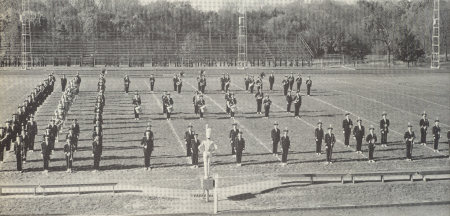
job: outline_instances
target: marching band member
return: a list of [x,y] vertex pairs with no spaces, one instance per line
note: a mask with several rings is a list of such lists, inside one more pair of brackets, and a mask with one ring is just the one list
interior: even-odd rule
[[43,159],[44,167],[44,173],[47,173],[49,169],[49,165],[51,152],[51,144],[49,138],[50,138],[49,135],[44,135],[44,140],[41,144],[41,155]]
[[265,112],[265,117],[263,118],[269,118],[269,114],[270,108],[272,102],[269,97],[269,95],[266,95],[264,100],[263,101]]
[[4,127],[0,127],[0,163],[3,163],[4,156],[5,144],[7,139],[7,135],[5,131],[5,128]]
[[174,104],[173,100],[170,95],[170,93],[167,93],[167,95],[164,101],[162,102],[164,103],[166,108],[167,108],[166,116],[167,120],[170,120],[170,116],[173,111],[173,104]]
[[261,114],[261,109],[262,103],[264,96],[264,92],[263,94],[262,89],[259,89],[259,90],[255,95],[257,106],[257,110],[256,114]]
[[245,141],[242,137],[243,132],[241,131],[239,131],[238,135],[234,140],[234,144],[236,155],[236,162],[238,167],[240,167],[241,166],[242,154],[245,149]]
[[177,86],[178,76],[175,72],[172,79],[173,81],[173,87],[175,93],[177,90]]
[[200,112],[198,110],[198,106],[197,102],[199,97],[199,93],[198,91],[194,91],[193,102],[194,110],[194,112],[196,115]]
[[292,91],[295,78],[294,77],[293,73],[292,71],[288,78],[289,87],[289,91],[290,89]]
[[230,112],[230,118],[232,119],[236,118],[234,117],[235,115],[236,110],[237,112],[237,105],[236,107],[237,101],[235,97],[234,98],[234,93],[232,93],[231,92],[230,97],[227,101],[227,107],[229,108]]
[[222,93],[225,92],[225,87],[226,77],[224,72],[222,75],[223,76],[219,78],[220,80],[221,89]]
[[199,88],[200,86],[199,90],[200,90],[202,94],[205,94],[205,90],[207,83],[206,76],[204,75],[202,75],[199,81]]
[[155,79],[154,74],[151,74],[149,79],[150,83],[151,91],[152,93],[154,89]]
[[188,129],[185,133],[185,135],[184,140],[185,138],[186,152],[187,150],[186,155],[188,157],[190,157],[192,152],[191,151],[191,142],[194,137],[194,133],[195,134],[193,130],[192,131],[193,127],[191,123],[189,123],[188,128]]
[[191,141],[191,153],[192,151],[191,158],[192,168],[198,168],[198,155],[199,151],[200,141],[198,138],[198,133],[196,133],[195,132],[194,137]]
[[132,100],[132,104],[135,105],[141,105],[141,98],[137,90],[136,90],[135,94]]
[[288,91],[286,97],[285,95],[286,101],[286,105],[287,105],[286,109],[287,113],[291,113],[291,107],[293,100],[291,93],[291,91]]
[[412,126],[408,121],[408,130],[405,132],[404,137],[406,145],[406,160],[408,161],[412,161],[412,151],[414,143],[415,135],[415,134],[412,130]]
[[286,96],[289,89],[289,83],[287,75],[285,75],[284,79],[282,81],[283,91],[285,96]]
[[300,74],[298,74],[298,75],[295,81],[296,81],[296,83],[297,91],[300,92],[302,82],[302,78]]
[[273,70],[269,76],[268,81],[269,79],[269,88],[271,92],[273,90],[273,86],[275,81],[275,78],[273,74]]
[[124,78],[124,87],[125,93],[128,93],[129,89],[130,82],[131,82],[127,73]]
[[380,120],[380,124],[381,142],[381,146],[383,147],[387,147],[387,136],[389,132],[390,120],[386,118],[387,114],[386,112],[383,112],[382,116],[383,118],[384,119]]
[[213,154],[217,149],[217,145],[211,139],[211,128],[207,128],[206,131],[206,137],[207,139],[201,142],[201,146],[200,144],[199,149],[203,150],[203,157],[204,167],[205,179],[207,179],[210,175],[210,167],[211,159]]
[[370,163],[375,162],[373,155],[374,153],[375,148],[375,144],[377,141],[377,137],[375,133],[374,135],[374,127],[371,125],[370,124],[369,133],[366,137],[366,141],[368,144],[368,149],[369,153],[368,162]]
[[244,78],[245,89],[248,93],[250,81],[250,77],[248,73],[247,73],[245,77]]
[[99,136],[95,136],[93,142],[92,141],[92,146],[93,150],[92,151],[92,155],[94,159],[94,168],[93,172],[95,172],[99,171],[100,165],[101,156],[102,152],[102,145]]
[[294,97],[293,102],[294,100],[294,106],[295,110],[294,115],[295,118],[300,118],[299,112],[302,102],[302,98],[300,94],[300,92],[297,92],[295,96]]
[[227,72],[227,75],[225,81],[225,91],[228,91],[229,87],[230,87],[231,79],[229,74]]
[[163,114],[167,112],[167,108],[165,103],[163,102],[166,100],[168,92],[166,91],[165,90],[162,96],[161,95],[163,107]]
[[178,75],[176,84],[178,93],[179,95],[181,93],[182,83],[182,79],[180,75],[179,77]]
[[256,90],[258,92],[263,89],[263,85],[262,78],[259,76],[258,76],[255,82]]
[[319,119],[319,122],[317,124],[317,128],[315,129],[315,133],[316,151],[316,155],[321,155],[322,140],[324,139],[324,132],[322,128],[322,123]]
[[362,146],[362,140],[364,139],[365,133],[365,129],[363,125],[362,124],[362,118],[361,120],[358,116],[357,122],[357,126],[354,127],[353,131],[353,135],[356,140],[356,153],[362,154],[361,148]]
[[311,81],[310,76],[308,76],[308,77],[305,83],[306,83],[307,89],[307,95],[310,96],[310,92],[312,85],[312,79]]
[[13,144],[14,148],[14,152],[16,156],[16,163],[17,171],[21,172],[21,173],[23,172],[22,167],[23,159],[23,155],[24,151],[23,151],[25,143],[24,145],[24,143],[21,136],[17,136],[16,139],[16,140]]
[[284,166],[288,165],[287,164],[287,160],[288,154],[290,147],[290,140],[288,134],[288,128],[286,127],[283,131],[283,136],[281,137],[282,161],[281,165]]
[[[141,145],[143,149],[144,155],[144,160],[145,170],[151,170],[150,160],[151,154],[154,148],[154,139],[153,132],[150,130],[146,130],[145,132],[145,136],[142,138]],[[150,127],[152,126],[150,125],[149,125]]]
[[200,116],[200,120],[203,120],[203,116],[205,111],[206,111],[206,103],[204,99],[202,94],[200,94],[198,99],[197,104],[199,111]]
[[34,118],[33,114],[30,114],[30,117],[26,127],[26,129],[29,135],[30,140],[29,143],[29,149],[30,151],[34,151],[34,146],[35,138],[38,132],[37,124]]
[[433,136],[434,145],[433,148],[435,152],[439,152],[438,146],[440,137],[440,132],[441,130],[439,124],[439,120],[437,117],[435,121],[435,126],[432,128]]
[[70,173],[72,172],[73,154],[73,146],[70,140],[70,138],[69,138],[65,140],[67,141],[66,142],[63,149],[64,149],[64,153],[66,162],[66,172]]
[[421,145],[426,145],[426,140],[427,130],[429,126],[429,121],[428,121],[426,112],[424,111],[422,115],[422,118],[419,123],[420,124],[421,140]]
[[325,141],[326,147],[325,145],[326,151],[326,160],[327,160],[326,164],[331,164],[332,162],[332,154],[334,145],[336,141],[335,135],[332,132],[333,128],[331,124],[328,128],[328,133],[326,133],[325,137]]
[[254,75],[250,75],[252,76],[249,78],[249,83],[250,93],[253,94],[254,88],[255,86],[255,82]]
[[276,120],[273,125],[274,125],[274,129],[272,129],[271,134],[272,143],[273,147],[273,155],[276,156],[278,152],[277,153],[278,147],[278,143],[280,142],[281,136],[280,129],[278,129],[278,123]]
[[231,146],[232,151],[231,153],[234,158],[235,156],[235,152],[236,154],[235,150],[234,141],[237,136],[238,132],[239,134],[239,129],[237,127],[237,123],[234,122],[232,125],[232,128],[229,133],[229,138]]
[[346,113],[345,115],[345,119],[343,121],[342,125],[344,137],[344,145],[347,147],[349,147],[349,143],[351,132],[353,125],[353,123],[351,119],[349,118],[350,114],[351,113]]
[[65,74],[63,74],[63,76],[61,78],[61,84],[62,92],[64,92],[67,84],[67,80],[65,76]]

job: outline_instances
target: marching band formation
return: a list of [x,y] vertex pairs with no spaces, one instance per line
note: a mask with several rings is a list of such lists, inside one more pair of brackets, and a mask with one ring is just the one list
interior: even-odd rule
[[[53,91],[55,77],[51,73],[45,81],[37,86],[13,115],[11,120],[6,121],[6,127],[0,127],[0,162],[4,157],[4,151],[14,151],[17,162],[17,170],[22,172],[22,164],[26,162],[27,151],[34,151],[34,143],[37,132],[37,126],[33,115],[37,109]],[[81,81],[79,73],[68,83],[64,74],[61,78],[62,96],[55,111],[55,115],[45,129],[41,146],[41,153],[44,165],[44,172],[48,172],[51,156],[54,152],[54,147],[60,132],[65,124],[67,113],[78,94]],[[345,117],[342,123],[342,131],[344,138],[344,145],[349,148],[351,136],[355,141],[355,153],[362,154],[363,141],[367,144],[369,164],[375,162],[374,153],[378,140],[374,125],[370,126],[367,134],[361,118],[357,118],[355,126],[350,118],[350,113],[345,113]],[[99,171],[103,145],[103,109],[105,105],[105,98],[104,94],[106,87],[105,70],[103,70],[99,78],[97,86],[97,94],[94,112],[92,139],[92,153],[94,164],[94,171]],[[198,168],[198,162],[199,152],[203,152],[203,160],[205,164],[205,176],[209,171],[209,164],[213,153],[218,147],[211,139],[211,128],[206,126],[206,140],[202,141],[198,140],[198,133],[193,130],[193,125],[189,124],[185,133],[186,156],[191,159],[192,168]],[[300,90],[302,83],[302,77],[299,73],[295,79],[292,73],[285,76],[281,83],[286,101],[286,112],[291,113],[292,102],[294,106],[294,118],[300,118],[300,108],[302,104],[302,97]],[[255,87],[256,113],[262,115],[262,108],[264,108],[264,118],[269,118],[271,102],[269,95],[263,93],[263,84],[264,72],[256,77],[248,74],[244,77],[245,90],[252,95]],[[314,131],[314,136],[316,144],[315,152],[317,156],[322,155],[322,146],[326,154],[326,164],[331,164],[333,151],[336,140],[332,124],[324,131],[320,119]],[[281,152],[281,165],[286,167],[291,144],[288,127],[281,131],[279,127],[279,123],[275,121],[271,130],[272,152],[275,157]],[[67,172],[71,172],[74,159],[74,154],[77,150],[80,130],[77,120],[73,119],[68,131],[63,149],[67,168]],[[246,146],[246,141],[243,136],[243,131],[238,128],[238,124],[234,122],[228,136],[231,149],[231,154],[236,160],[237,167],[242,165],[242,156]],[[206,102],[204,96],[206,88],[206,76],[203,69],[197,77],[198,88],[194,93],[192,101],[194,108],[194,113],[202,120],[206,111]],[[229,74],[224,74],[219,78],[220,84],[220,90],[224,94],[226,114],[233,120],[237,111],[237,100],[230,90],[231,79]],[[150,158],[154,148],[154,136],[152,126],[149,122],[140,143],[144,154],[144,170],[151,170]],[[412,161],[412,151],[416,136],[409,122],[403,137],[406,147],[406,160]],[[383,111],[379,126],[381,140],[380,147],[387,147],[390,122],[387,118],[387,113]],[[174,101],[169,92],[165,91],[161,98],[163,111],[169,121],[173,112]],[[419,121],[420,131],[420,144],[426,145],[428,129],[430,124],[425,111]],[[132,100],[135,121],[140,119],[142,101],[138,91],[136,91]],[[439,152],[438,147],[441,129],[439,125],[439,121],[436,117],[435,124],[432,129],[434,151]],[[173,75],[174,92],[181,93],[183,73]],[[124,79],[124,91],[128,94],[131,81],[126,73]],[[269,90],[273,91],[275,77],[272,72],[269,76]],[[307,87],[307,95],[310,96],[312,81],[309,76],[305,83]],[[153,74],[149,77],[150,85],[150,90],[153,91],[156,80]],[[450,144],[450,129],[446,134]],[[291,94],[295,84],[296,89],[295,94]]]

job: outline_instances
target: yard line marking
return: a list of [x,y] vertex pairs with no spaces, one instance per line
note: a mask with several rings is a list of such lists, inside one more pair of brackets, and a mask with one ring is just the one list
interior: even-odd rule
[[[171,129],[173,134],[175,135],[178,142],[183,150],[183,154],[184,153],[187,151],[182,140],[181,139],[178,135],[170,119],[169,121],[166,120]],[[157,103],[160,108],[162,109],[163,107],[161,103],[155,95],[153,92],[152,95],[154,99]],[[149,89],[151,88],[149,83],[146,81],[144,81]],[[187,157],[185,157],[189,165],[191,163],[190,159]]]
[[[446,105],[439,104],[428,100],[417,97],[412,95],[404,94],[396,92],[393,92],[382,90],[375,88],[368,87],[364,85],[358,85],[358,87],[362,87],[364,88],[373,90],[383,92],[390,94],[394,94],[408,97],[413,98],[417,100],[423,101],[429,103],[439,106],[445,107],[446,108],[450,108],[450,106]],[[347,84],[351,84],[345,81],[340,80],[340,82]],[[365,79],[364,77],[363,79]],[[391,85],[393,85],[392,83]]]
[[[309,97],[315,100],[326,104],[336,109],[340,110],[344,112],[347,112],[355,116],[356,117],[360,117],[361,119],[371,123],[374,125],[378,125],[374,122],[369,120],[356,115],[353,113],[342,108],[338,107],[323,100],[315,97]],[[403,138],[403,134],[396,131],[392,129],[389,131],[391,131],[399,135]],[[446,154],[444,154],[440,152],[434,152],[444,156]],[[434,150],[431,147],[425,146],[423,146],[431,150]]]
[[[248,134],[257,141],[257,143],[264,147],[268,152],[272,153],[271,149],[270,149],[265,145],[264,145],[262,141],[255,136],[248,128],[237,120],[233,120],[238,123],[241,127],[242,128],[247,131]],[[205,98],[206,97],[218,107],[225,113],[226,113],[226,110],[218,104],[215,100],[208,96],[209,95],[204,94]],[[184,82],[189,85],[191,88],[196,89],[193,85],[186,81]],[[276,157],[280,162],[281,160],[281,158],[277,155],[273,157]]]
[[[395,107],[385,103],[378,101],[374,99],[368,98],[364,96],[353,93],[341,91],[339,90],[334,90],[332,91],[340,92],[345,94],[349,94],[357,96],[362,98],[373,102],[378,103],[391,108],[401,112],[409,114],[413,116],[420,116],[420,115],[412,113],[412,112],[404,110],[400,108]],[[441,125],[449,127],[449,125],[442,123],[440,123]]]
[[358,70],[356,68],[346,67],[348,66],[342,65],[341,67],[346,69],[353,70]]
[[[301,121],[305,124],[313,128],[317,128],[314,125],[301,118],[298,118],[300,119],[296,119]],[[285,111],[283,107],[273,102],[271,103],[276,106],[279,110],[284,111]],[[340,140],[336,138],[336,140],[339,144],[340,143],[345,146],[345,144]],[[244,90],[243,88],[234,84],[231,85],[234,85],[242,90]],[[366,155],[362,154],[361,155],[365,158],[369,158]],[[357,150],[351,147],[349,148],[351,149],[355,152]]]

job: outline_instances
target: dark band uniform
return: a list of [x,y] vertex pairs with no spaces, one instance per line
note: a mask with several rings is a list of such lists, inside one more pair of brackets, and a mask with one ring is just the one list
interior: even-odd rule
[[[245,140],[241,136],[240,140],[239,137],[237,137],[234,139],[234,143],[236,154],[236,160],[237,164],[241,164],[242,156],[242,154],[245,149]],[[238,132],[242,134],[242,131]]]

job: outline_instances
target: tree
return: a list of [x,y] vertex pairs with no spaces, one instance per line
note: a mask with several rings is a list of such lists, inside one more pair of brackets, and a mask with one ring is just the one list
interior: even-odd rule
[[415,62],[421,57],[425,54],[424,50],[417,45],[421,42],[417,40],[415,35],[406,27],[400,29],[400,35],[397,39],[396,44],[397,44],[397,48],[394,53],[396,58],[404,62],[407,62],[409,68],[410,62]]

